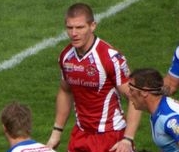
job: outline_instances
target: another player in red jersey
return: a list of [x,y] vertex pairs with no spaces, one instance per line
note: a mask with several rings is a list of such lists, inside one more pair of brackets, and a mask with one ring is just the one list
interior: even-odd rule
[[133,105],[129,102],[128,112],[125,120],[124,113],[121,104],[120,96],[123,95],[128,96],[128,83],[129,69],[125,57],[111,46],[107,43],[96,36],[94,34],[96,27],[92,10],[87,4],[81,3],[77,3],[69,7],[65,17],[65,23],[67,32],[71,42],[61,53],[59,59],[59,63],[61,70],[62,77],[59,92],[57,97],[56,114],[54,129],[47,144],[52,147],[57,147],[61,139],[61,134],[66,123],[71,109],[72,102],[73,100],[76,117],[76,123],[72,131],[68,147],[68,152],[125,152],[133,152],[133,139],[139,123],[140,117],[140,112],[134,109]]

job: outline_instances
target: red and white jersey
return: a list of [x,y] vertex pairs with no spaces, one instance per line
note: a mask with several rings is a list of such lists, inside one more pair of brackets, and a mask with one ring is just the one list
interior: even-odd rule
[[109,44],[98,38],[96,38],[95,42],[89,51],[81,58],[77,55],[76,49],[70,44],[63,50],[59,58],[59,62],[62,72],[62,79],[66,81],[70,86],[73,94],[74,100],[74,106],[76,114],[76,123],[82,130],[96,132],[102,132],[114,130],[119,130],[125,127],[126,123],[123,114],[123,110],[121,109],[120,98],[115,87],[120,85],[128,81],[129,69],[124,56],[120,54],[117,50],[113,49]]

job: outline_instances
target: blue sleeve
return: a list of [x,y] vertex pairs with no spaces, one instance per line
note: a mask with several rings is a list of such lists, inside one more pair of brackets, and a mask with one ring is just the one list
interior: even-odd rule
[[179,115],[177,115],[179,114],[175,115],[169,118],[166,122],[164,128],[165,126],[165,132],[170,136],[177,142],[179,141]]
[[178,46],[175,51],[173,57],[173,59],[171,65],[169,69],[169,74],[175,77],[179,78],[179,46]]

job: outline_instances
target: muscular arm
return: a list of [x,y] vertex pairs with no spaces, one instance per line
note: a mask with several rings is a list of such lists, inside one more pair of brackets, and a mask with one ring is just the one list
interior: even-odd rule
[[[61,83],[58,94],[57,93],[56,106],[56,113],[55,122],[54,126],[62,128],[64,128],[64,127],[66,123],[71,110],[71,103],[72,97],[69,86],[68,86],[66,82],[62,80]],[[57,131],[58,130],[53,130],[48,142],[47,145],[53,148],[57,148],[60,142],[61,132]]]
[[[135,110],[134,106],[133,106],[132,102],[128,101],[128,109],[126,119],[127,124],[124,134],[125,137],[130,137],[128,138],[134,139],[134,137],[135,135],[140,122],[141,116],[141,111]],[[131,144],[130,142],[125,140],[122,140],[116,144],[112,147],[111,151],[116,150],[116,152],[123,152],[123,151],[127,152],[131,152]],[[128,83],[126,83],[122,85],[117,88],[121,95],[122,93],[128,100],[128,96],[129,90]]]
[[56,105],[56,115],[55,122],[57,126],[58,124],[58,127],[62,127],[63,128],[66,123],[67,120],[70,112],[71,110],[71,103],[72,97],[69,87],[66,83],[65,81],[61,81],[61,85],[57,96]]
[[[141,115],[141,111],[137,110],[136,111],[131,101],[128,101],[128,108],[126,120],[127,121],[127,125],[124,135],[128,137],[134,138],[136,132],[139,124],[140,122]],[[128,96],[129,90],[128,83],[126,83],[118,87],[119,92],[123,94],[123,95],[127,97],[128,100]]]
[[172,75],[168,74],[164,77],[164,84],[169,90],[169,95],[171,95],[175,93],[179,87],[179,78],[173,77]]

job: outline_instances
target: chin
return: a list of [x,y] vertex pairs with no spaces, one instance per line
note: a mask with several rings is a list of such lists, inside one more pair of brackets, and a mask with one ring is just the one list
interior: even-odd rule
[[78,43],[73,43],[72,41],[72,44],[75,48],[79,48],[79,50],[82,46]]

